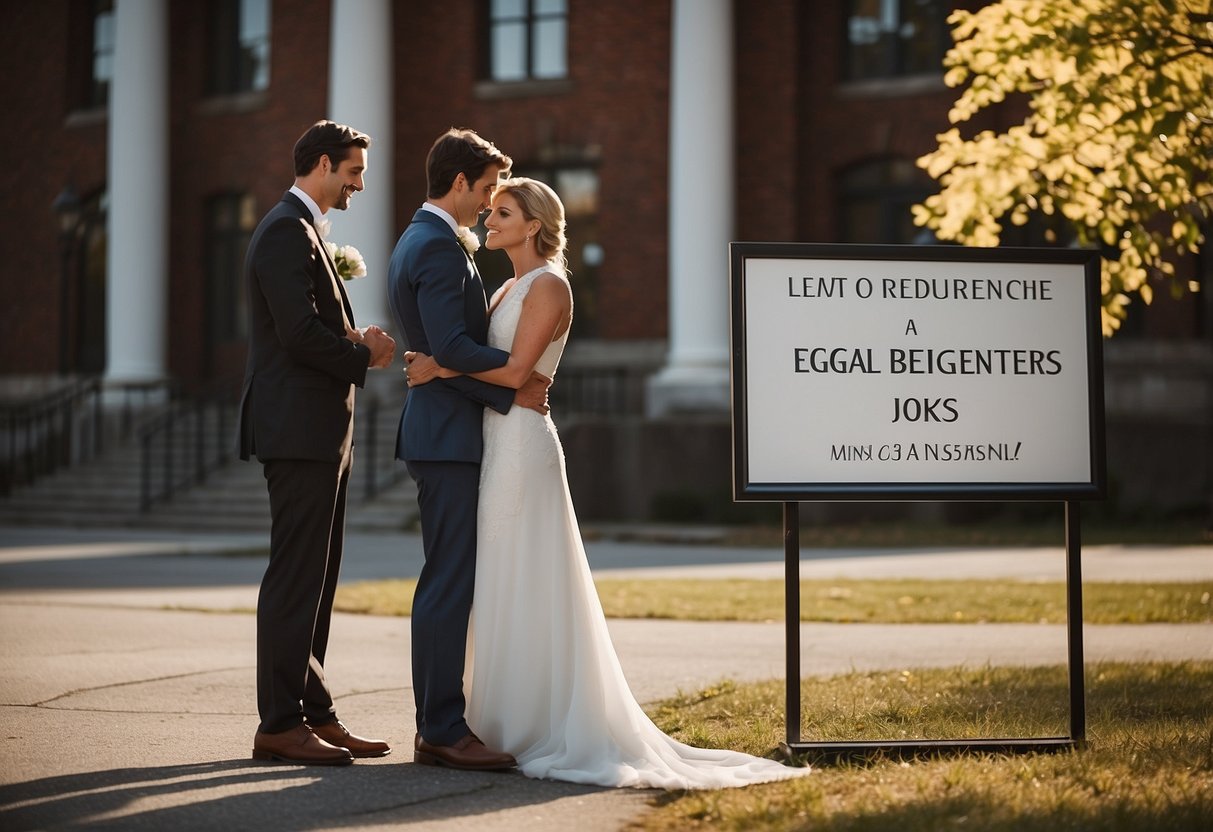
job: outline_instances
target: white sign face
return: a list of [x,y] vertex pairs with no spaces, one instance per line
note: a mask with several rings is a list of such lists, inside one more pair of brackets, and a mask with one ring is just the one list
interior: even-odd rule
[[743,321],[745,471],[736,472],[746,483],[909,486],[1088,484],[1094,482],[1088,321],[1090,300],[1084,263],[967,261],[742,257]]

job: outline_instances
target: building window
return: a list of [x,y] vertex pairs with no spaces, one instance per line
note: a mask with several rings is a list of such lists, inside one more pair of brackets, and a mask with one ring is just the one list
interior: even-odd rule
[[106,368],[106,252],[107,242],[106,215],[107,195],[103,187],[80,199],[76,199],[74,187],[68,184],[55,200],[54,209],[61,223],[60,232],[62,284],[59,356],[61,371],[88,374],[101,374]]
[[552,170],[550,181],[565,206],[569,267],[573,275],[571,282],[575,308],[572,335],[576,337],[594,337],[598,335],[599,321],[597,298],[598,272],[604,257],[602,246],[598,243],[599,178],[597,170],[589,167],[569,167]]
[[933,233],[913,224],[911,206],[922,201],[935,190],[935,183],[909,159],[881,159],[854,166],[843,173],[839,181],[839,241],[848,243],[917,244],[936,242]]
[[93,0],[91,7],[91,58],[88,75],[89,81],[84,93],[82,104],[85,109],[98,109],[107,107],[110,86],[113,76],[113,65],[115,38],[114,0]]
[[209,6],[209,57],[208,92],[213,95],[229,95],[264,90],[269,85],[270,29],[270,0],[212,0]]
[[251,235],[257,224],[254,199],[250,194],[221,194],[209,198],[206,205],[207,295],[207,323],[208,339],[212,348],[217,345],[246,339],[248,334],[248,317],[243,275],[245,256]]
[[942,74],[942,60],[952,41],[946,20],[954,3],[941,0],[850,0],[847,22],[844,76],[849,80],[863,80],[935,73]]
[[487,0],[487,66],[482,74],[486,79],[496,82],[561,79],[567,77],[567,0]]

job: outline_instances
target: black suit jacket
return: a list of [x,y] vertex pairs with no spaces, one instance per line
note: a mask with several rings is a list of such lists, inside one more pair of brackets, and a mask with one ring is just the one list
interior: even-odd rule
[[255,454],[259,460],[292,459],[339,462],[352,447],[355,384],[363,387],[370,360],[370,349],[345,338],[345,325],[354,326],[352,310],[330,257],[312,224],[311,213],[301,200],[289,192],[261,221],[251,238],[245,263],[250,332],[248,357],[240,410],[239,451],[242,460]]

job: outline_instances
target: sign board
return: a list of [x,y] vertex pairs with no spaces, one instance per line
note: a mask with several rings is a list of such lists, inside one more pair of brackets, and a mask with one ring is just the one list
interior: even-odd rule
[[800,244],[731,243],[731,345],[735,500],[763,501],[840,500],[1064,500],[1101,498],[1105,491],[1099,253],[1087,250]]

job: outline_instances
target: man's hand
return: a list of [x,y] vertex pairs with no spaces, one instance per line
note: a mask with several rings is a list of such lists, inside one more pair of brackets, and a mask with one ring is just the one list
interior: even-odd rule
[[[361,343],[365,344],[371,351],[371,359],[369,363],[369,368],[385,368],[390,365],[396,348],[396,343],[392,337],[379,327],[375,325],[371,325],[360,331],[362,338]],[[350,337],[348,331],[346,337]]]
[[407,385],[411,387],[421,386],[440,376],[441,368],[433,357],[423,353],[412,351],[405,351],[404,358],[406,365],[404,369]]
[[546,415],[550,410],[547,399],[548,390],[553,380],[537,372],[532,372],[531,376],[523,386],[516,390],[514,401],[515,405],[534,410],[542,415]]

